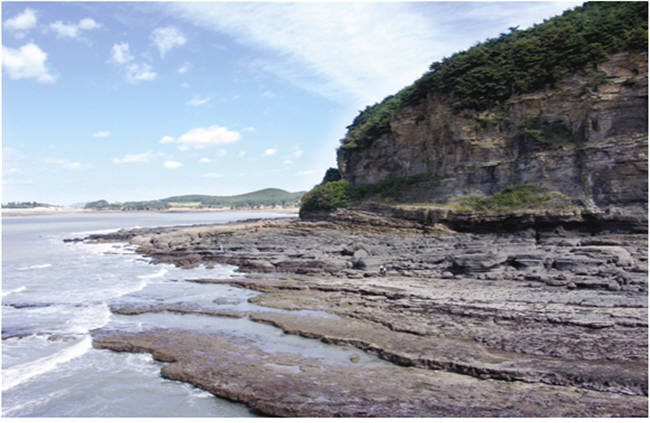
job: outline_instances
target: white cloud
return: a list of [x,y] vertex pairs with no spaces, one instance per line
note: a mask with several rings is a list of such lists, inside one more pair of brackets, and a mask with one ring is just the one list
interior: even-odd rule
[[205,173],[201,176],[203,177],[210,178],[219,178],[223,176],[223,175],[217,173],[211,172],[207,173]]
[[203,157],[198,161],[201,163],[210,163],[212,160],[208,158],[204,157]]
[[240,158],[244,158],[246,155],[247,154],[246,151],[240,151],[239,153],[238,151],[237,157]]
[[262,96],[268,98],[272,98],[276,97],[276,94],[273,92],[269,90],[267,90],[262,93]]
[[112,161],[115,164],[135,163],[140,162],[145,162],[149,160],[153,155],[151,151],[147,152],[134,154],[127,154],[120,158],[113,158]]
[[176,71],[180,74],[184,74],[189,70],[190,64],[189,62],[186,62]]
[[96,29],[102,26],[91,18],[85,18],[80,20],[78,24],[66,24],[61,21],[54,22],[49,25],[50,29],[54,30],[59,38],[73,38],[71,39],[79,38],[81,31],[86,31]]
[[176,161],[165,161],[163,165],[166,168],[171,169],[175,169],[183,166],[184,165],[180,162]]
[[497,36],[510,26],[521,25],[521,28],[572,7],[577,3],[549,2],[504,2],[500,3],[466,2],[459,3],[437,2],[373,2],[315,3],[309,2],[285,3],[229,3],[180,2],[169,4],[170,14],[208,30],[228,34],[240,43],[266,51],[267,56],[250,63],[252,67],[273,73],[300,87],[331,99],[349,104],[351,99],[360,106],[374,103],[408,85],[423,74],[431,63],[453,53],[470,47],[478,41]]
[[156,79],[157,73],[152,71],[151,65],[144,63],[131,63],[126,65],[126,73],[127,81],[133,84],[137,83],[139,81],[148,81]]
[[130,48],[128,43],[121,43],[119,44],[113,44],[111,51],[111,61],[119,64],[123,64],[132,61],[133,57],[130,53]]
[[36,13],[33,9],[26,8],[23,12],[19,14],[12,18],[5,20],[4,24],[4,28],[11,31],[14,31],[22,35],[22,31],[26,31],[36,26],[37,18]]
[[90,30],[95,29],[101,27],[101,24],[100,24],[96,22],[91,18],[83,18],[85,19],[81,19],[78,25],[79,28],[85,30]]
[[93,134],[93,137],[99,138],[103,138],[108,137],[111,135],[110,131],[98,131]]
[[8,74],[11,79],[18,79],[35,78],[38,82],[47,83],[55,82],[55,77],[51,75],[45,63],[48,55],[35,44],[29,43],[17,49],[10,48],[2,46],[3,58],[3,63],[4,69]]
[[271,148],[267,149],[263,152],[263,155],[267,156],[271,156],[276,154],[277,153],[277,149]]
[[293,157],[298,158],[302,157],[302,156],[304,152],[301,150],[297,150],[292,153],[292,155]]
[[200,149],[207,146],[231,143],[238,141],[241,137],[240,133],[217,125],[214,125],[207,128],[195,128],[188,131],[177,139],[176,142],[187,149],[190,148]]
[[159,142],[162,144],[174,143],[174,138],[170,136],[163,136],[160,140]]
[[223,149],[220,149],[218,152],[219,156],[222,157],[226,156],[227,154],[227,150]]
[[314,174],[315,171],[313,170],[303,170],[305,171],[300,171],[296,172],[296,175],[299,176],[304,176]]
[[172,26],[167,27],[161,27],[157,28],[151,33],[150,38],[158,48],[161,57],[164,57],[168,51],[175,47],[184,45],[187,41],[185,37],[179,30]]
[[183,82],[181,85],[182,88],[189,88],[190,86],[191,85],[186,82]]
[[284,160],[282,163],[285,165],[289,165],[293,164],[293,161],[288,159]]
[[137,63],[133,62],[134,58],[130,51],[130,47],[128,43],[121,43],[119,44],[113,44],[111,51],[111,57],[108,61],[121,65],[126,75],[127,82],[134,84],[138,83],[140,81],[150,81],[157,78],[157,73],[153,71],[150,65],[146,63]]
[[255,128],[251,126],[249,127],[247,127],[242,130],[244,131],[251,132],[255,131]]
[[194,106],[196,106],[195,107],[203,105],[211,101],[211,97],[201,97],[196,95],[186,103],[189,105]]

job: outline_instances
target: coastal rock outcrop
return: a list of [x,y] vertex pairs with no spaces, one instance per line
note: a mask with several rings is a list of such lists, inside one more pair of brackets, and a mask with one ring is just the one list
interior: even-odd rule
[[[648,266],[647,233],[624,225],[607,229],[590,225],[573,215],[554,226],[536,224],[520,230],[462,232],[417,216],[431,216],[426,208],[416,211],[412,205],[407,211],[383,209],[383,214],[360,209],[335,211],[319,220],[284,219],[242,222],[220,225],[125,231],[106,235],[107,242],[117,239],[135,244],[137,251],[159,262],[184,266],[232,264],[249,275],[237,278],[189,280],[201,284],[228,284],[261,293],[247,300],[257,308],[246,311],[216,300],[209,306],[188,303],[115,305],[113,313],[135,315],[166,312],[247,319],[279,328],[290,334],[359,350],[396,365],[391,374],[417,369],[418,377],[441,377],[434,383],[469,408],[451,406],[446,396],[432,387],[397,386],[381,373],[320,365],[301,372],[262,371],[254,381],[242,376],[244,370],[263,366],[259,360],[204,362],[204,355],[192,358],[194,350],[205,351],[201,343],[210,342],[213,354],[237,355],[232,349],[246,341],[194,334],[184,331],[95,334],[95,347],[125,351],[152,352],[157,359],[174,363],[163,370],[165,377],[186,381],[221,396],[246,403],[261,413],[273,415],[509,416],[544,415],[647,415],[647,318]],[[515,391],[532,389],[531,395],[548,392],[544,405],[531,398],[533,409],[503,408],[501,394],[507,385]],[[305,386],[301,400],[273,391],[277,377],[293,386]],[[301,369],[306,365],[302,358],[273,357],[267,351],[263,360]],[[569,406],[562,398],[568,392],[595,399],[587,408]],[[332,374],[351,376],[336,381],[338,387],[359,396],[347,403],[328,387],[336,378]],[[469,393],[481,389],[486,402],[500,406],[472,408]],[[468,384],[446,386],[461,375]],[[409,402],[423,394],[430,402]],[[374,398],[389,396],[391,406]],[[380,276],[380,265],[388,267],[387,276]],[[364,389],[356,381],[358,376],[366,381]],[[101,242],[103,237],[94,235],[91,242]],[[410,219],[393,217],[404,212]],[[491,228],[499,227],[496,216]],[[411,404],[404,409],[395,404]]]
[[605,208],[609,206],[639,208],[647,212],[648,172],[648,94],[647,53],[619,53],[594,68],[588,67],[583,72],[566,77],[545,90],[513,96],[500,106],[480,112],[468,110],[455,113],[444,97],[431,93],[418,104],[407,106],[397,112],[390,122],[390,131],[379,136],[363,148],[343,145],[338,151],[338,164],[343,178],[355,185],[378,183],[384,179],[429,173],[431,177],[426,184],[406,190],[400,197],[405,201],[446,202],[450,197],[466,195],[488,195],[509,184],[538,184],[546,190],[559,192],[572,198],[584,200],[584,204]]

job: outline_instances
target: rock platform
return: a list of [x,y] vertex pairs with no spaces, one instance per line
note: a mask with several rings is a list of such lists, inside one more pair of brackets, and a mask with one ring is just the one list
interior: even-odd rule
[[[167,312],[186,314],[210,314],[235,319],[245,319],[278,327],[285,333],[354,349],[380,359],[376,362],[327,363],[288,353],[269,352],[247,339],[230,334],[205,334],[186,330],[158,329],[136,333],[96,331],[93,345],[117,351],[148,352],[165,363],[163,377],[189,382],[222,397],[245,403],[261,414],[279,416],[648,416],[648,314],[647,221],[628,225],[591,225],[590,220],[548,223],[498,230],[498,221],[493,219],[491,231],[462,232],[438,221],[409,220],[390,213],[357,209],[335,212],[316,220],[285,219],[239,222],[222,225],[131,230],[89,237],[86,242],[129,242],[152,261],[186,267],[230,263],[249,275],[244,278],[191,280],[195,283],[233,285],[260,292],[248,301],[263,307],[263,311],[206,310],[190,304],[132,309],[113,309],[114,313],[133,314]],[[380,265],[387,268],[386,276],[379,273]]]

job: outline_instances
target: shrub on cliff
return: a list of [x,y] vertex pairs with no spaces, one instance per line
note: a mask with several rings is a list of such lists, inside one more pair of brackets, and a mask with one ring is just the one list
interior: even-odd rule
[[322,184],[326,184],[324,183],[338,181],[342,179],[340,172],[337,168],[329,168],[326,172],[321,183]]
[[504,187],[502,190],[489,196],[468,196],[459,199],[450,205],[458,210],[463,211],[492,212],[506,212],[525,209],[558,208],[565,208],[570,206],[568,200],[563,196],[556,192],[551,192],[543,191],[537,184],[517,184]]
[[316,186],[302,197],[300,211],[300,216],[303,217],[305,212],[320,210],[330,210],[347,207],[349,203],[348,182],[342,179],[340,180],[327,182]]

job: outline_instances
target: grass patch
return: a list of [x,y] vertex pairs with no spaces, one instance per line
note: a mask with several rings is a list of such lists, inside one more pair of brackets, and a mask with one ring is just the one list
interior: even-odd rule
[[519,210],[548,208],[555,209],[565,209],[571,206],[569,199],[561,194],[556,192],[541,191],[541,188],[535,184],[517,184],[504,187],[502,191],[496,193],[489,196],[467,196],[450,203],[449,206],[455,210],[472,212],[476,211],[481,212],[509,212]]

